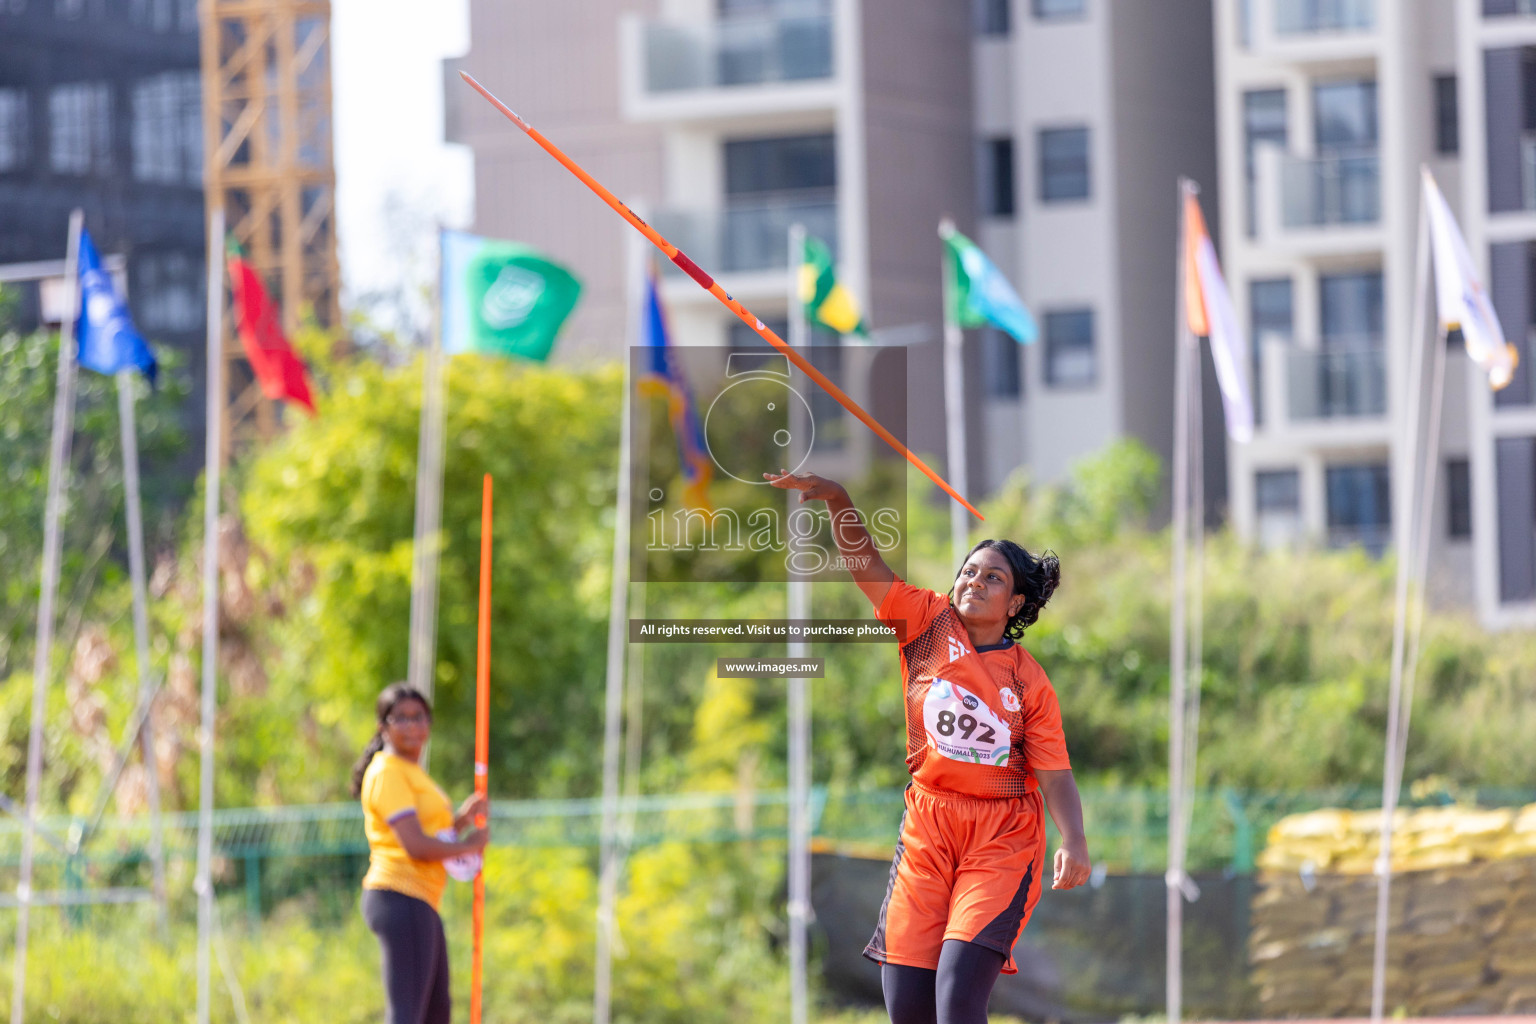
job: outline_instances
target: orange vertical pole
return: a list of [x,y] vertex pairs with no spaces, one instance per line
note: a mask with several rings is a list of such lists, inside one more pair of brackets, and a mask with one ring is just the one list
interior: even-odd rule
[[[485,474],[483,485],[479,604],[476,679],[476,712],[474,778],[475,792],[482,796],[488,795],[488,744],[490,661],[490,620],[493,486],[491,474]],[[481,1024],[484,906],[485,898],[484,867],[474,880],[473,921],[473,950],[470,1016],[471,1024]],[[487,824],[485,815],[477,816],[476,825],[483,828]]]

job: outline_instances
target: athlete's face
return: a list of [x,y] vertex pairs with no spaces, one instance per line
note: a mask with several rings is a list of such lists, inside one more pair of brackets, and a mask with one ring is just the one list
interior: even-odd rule
[[421,752],[430,735],[431,721],[426,708],[419,700],[408,698],[396,703],[384,721],[384,738],[394,753],[409,760],[419,760]]
[[955,581],[951,599],[961,620],[971,629],[996,625],[1005,626],[1008,619],[1022,607],[1025,600],[1023,595],[1015,594],[1013,576],[1006,560],[1001,553],[991,548],[981,548],[970,555]]

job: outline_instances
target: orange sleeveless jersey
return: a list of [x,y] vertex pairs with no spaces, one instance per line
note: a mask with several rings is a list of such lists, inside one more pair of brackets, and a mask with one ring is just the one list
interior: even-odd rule
[[1057,697],[1043,669],[1018,643],[976,653],[965,629],[945,595],[916,587],[897,579],[876,611],[877,619],[896,630],[905,687],[905,710],[908,738],[906,763],[914,780],[926,788],[984,798],[1015,797],[1037,792],[1036,770],[1065,770],[1070,768]]

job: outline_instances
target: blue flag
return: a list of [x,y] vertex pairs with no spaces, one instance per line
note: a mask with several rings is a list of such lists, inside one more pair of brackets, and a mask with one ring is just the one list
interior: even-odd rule
[[1002,273],[977,246],[962,234],[949,228],[943,239],[951,270],[946,297],[947,314],[953,323],[966,328],[993,325],[1008,333],[1018,342],[1027,344],[1036,340],[1039,333],[1033,316]]
[[103,268],[100,257],[88,233],[82,229],[79,245],[78,266],[81,301],[80,314],[77,324],[78,356],[80,366],[109,376],[125,369],[138,369],[153,384],[158,365],[147,343],[135,327],[125,304],[117,292],[111,277]]
[[676,359],[652,266],[646,278],[642,322],[642,344],[646,349],[646,361],[636,387],[642,395],[667,398],[668,410],[678,448],[680,467],[685,483],[685,502],[690,508],[709,509],[708,488],[713,476],[713,463],[709,453],[698,411],[688,384]]

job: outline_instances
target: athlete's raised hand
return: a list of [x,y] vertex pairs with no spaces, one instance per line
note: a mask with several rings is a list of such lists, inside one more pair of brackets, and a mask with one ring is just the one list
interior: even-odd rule
[[782,469],[778,473],[766,472],[762,475],[772,486],[788,490],[799,490],[801,502],[820,500],[831,502],[838,499],[849,500],[846,490],[841,484],[812,473],[796,475]]
[[831,534],[854,581],[875,607],[879,608],[896,577],[881,556],[843,485],[812,473],[794,474],[782,469],[777,473],[763,473],[764,480],[779,489],[799,491],[799,503],[821,500],[826,502],[832,525]]

